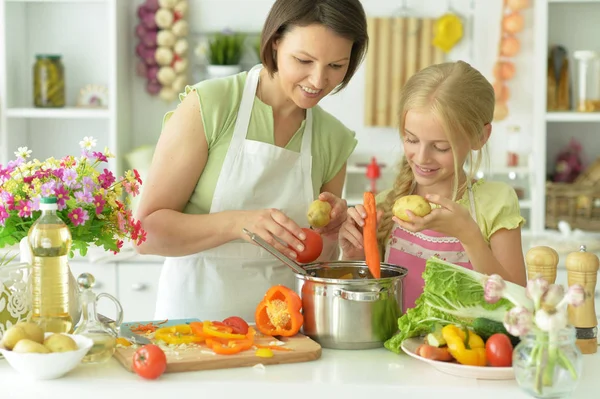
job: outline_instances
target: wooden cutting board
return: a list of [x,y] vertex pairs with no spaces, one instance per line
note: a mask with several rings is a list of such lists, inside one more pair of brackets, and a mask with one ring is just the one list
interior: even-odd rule
[[[257,345],[269,345],[278,340],[283,343],[282,347],[291,350],[285,351],[273,350],[274,357],[268,358],[255,356],[255,350],[251,349],[234,355],[223,355],[215,354],[204,345],[189,345],[183,348],[169,346],[164,349],[167,359],[167,373],[246,367],[252,367],[258,364],[269,365],[312,361],[321,358],[321,345],[300,333],[288,338],[282,337],[276,339],[272,337],[264,336],[257,332],[255,339]],[[117,347],[114,356],[126,369],[133,372],[132,365],[133,355],[138,347]],[[200,321],[193,319],[175,320],[163,325],[174,325],[192,321]],[[129,325],[135,325],[139,323],[124,323],[121,328],[125,328]]]

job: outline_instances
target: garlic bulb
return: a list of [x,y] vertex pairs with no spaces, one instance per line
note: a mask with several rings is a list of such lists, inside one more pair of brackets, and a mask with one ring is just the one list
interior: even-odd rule
[[177,98],[177,94],[172,88],[168,87],[163,87],[160,91],[159,95],[161,99],[167,102],[171,102],[175,100]]
[[177,74],[180,74],[186,71],[188,67],[188,62],[187,58],[183,58],[174,62],[173,67],[173,68]]
[[177,0],[158,0],[158,2],[161,8],[171,9],[177,4]]
[[176,77],[175,71],[174,71],[172,67],[166,66],[162,66],[159,70],[157,74],[157,80],[164,86],[168,86],[172,84]]
[[158,64],[162,66],[170,65],[172,63],[174,56],[173,52],[170,48],[166,47],[158,47],[155,53],[155,59]]
[[174,7],[174,11],[179,14],[182,18],[186,16],[189,8],[188,3],[186,0],[180,0]]
[[178,37],[182,37],[187,36],[189,31],[189,27],[187,21],[183,20],[179,20],[173,24],[172,29],[173,33]]
[[163,29],[158,32],[156,40],[158,45],[159,46],[173,47],[176,42],[176,37],[170,29]]
[[187,53],[189,47],[187,39],[182,38],[178,40],[177,40],[174,46],[174,52],[178,55],[183,55]]
[[173,82],[171,86],[174,91],[178,92],[182,92],[184,89],[187,81],[187,77],[184,75],[177,75]]
[[156,24],[159,28],[164,29],[169,28],[173,24],[174,18],[173,12],[167,9],[161,8],[156,12],[155,16],[155,20]]

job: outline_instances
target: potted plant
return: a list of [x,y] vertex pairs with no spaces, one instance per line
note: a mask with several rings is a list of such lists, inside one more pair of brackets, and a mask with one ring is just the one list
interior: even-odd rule
[[216,33],[209,41],[208,46],[208,60],[207,71],[210,78],[215,78],[227,76],[241,72],[241,66],[240,61],[243,54],[245,35],[229,31],[225,31],[220,33]]

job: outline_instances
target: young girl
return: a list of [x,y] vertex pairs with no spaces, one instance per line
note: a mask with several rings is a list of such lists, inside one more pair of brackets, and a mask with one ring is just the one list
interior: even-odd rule
[[[523,285],[527,284],[521,240],[521,226],[524,221],[520,214],[519,204],[515,191],[505,183],[480,180],[474,181],[474,175],[481,163],[481,150],[490,136],[495,101],[493,88],[485,77],[467,63],[460,61],[429,66],[412,76],[401,91],[400,110],[400,134],[403,142],[404,154],[393,188],[377,195],[378,211],[378,239],[380,248],[384,249],[383,258],[385,262],[406,267],[409,271],[404,283],[403,311],[413,306],[423,289],[422,275],[427,258],[434,256],[485,274],[498,274],[505,279]],[[344,260],[365,259],[362,243],[362,228],[366,215],[363,205],[348,209],[348,217],[340,231],[339,240]],[[410,212],[410,222],[401,221],[392,215],[393,204],[398,198],[411,194],[421,195],[434,205],[430,214],[420,218]],[[464,166],[467,159],[469,170],[466,174]]]

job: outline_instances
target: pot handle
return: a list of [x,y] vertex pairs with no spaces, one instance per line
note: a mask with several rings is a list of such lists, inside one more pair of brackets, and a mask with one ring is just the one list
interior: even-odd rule
[[376,291],[350,291],[343,289],[336,290],[334,295],[343,299],[352,301],[363,302],[372,302],[387,299],[388,295],[387,291],[383,289]]

